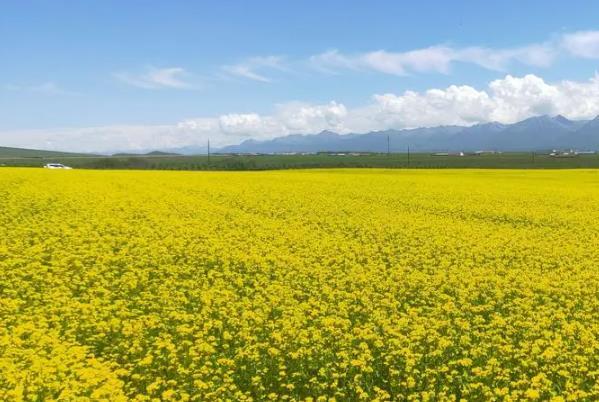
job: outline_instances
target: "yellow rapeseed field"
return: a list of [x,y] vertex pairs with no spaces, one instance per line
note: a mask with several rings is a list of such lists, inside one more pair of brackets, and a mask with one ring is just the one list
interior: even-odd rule
[[203,401],[296,400],[315,401],[392,400],[471,401],[494,400],[599,400],[599,171],[433,170],[334,170],[255,172],[56,171],[0,168],[0,400],[162,400]]

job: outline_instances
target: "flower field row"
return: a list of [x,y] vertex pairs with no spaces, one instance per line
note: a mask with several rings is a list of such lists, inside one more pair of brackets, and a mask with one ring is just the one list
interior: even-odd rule
[[303,400],[307,401],[386,400],[599,400],[599,171],[383,170],[331,170],[261,172],[203,172],[63,171],[2,168],[0,175],[0,400],[246,400]]

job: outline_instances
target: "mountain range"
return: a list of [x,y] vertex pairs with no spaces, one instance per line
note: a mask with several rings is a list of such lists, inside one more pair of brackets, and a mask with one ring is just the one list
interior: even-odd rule
[[96,156],[92,154],[75,153],[71,152],[53,151],[33,149],[6,147],[0,146],[0,159],[21,158],[46,158],[69,157],[73,157]]
[[570,120],[561,115],[553,116],[544,115],[529,118],[513,124],[504,124],[493,122],[466,127],[462,126],[441,126],[437,127],[378,131],[361,134],[340,134],[330,131],[325,131],[311,135],[295,134],[262,141],[250,139],[238,145],[226,146],[215,151],[223,153],[277,153],[300,152],[387,152],[388,148],[392,152],[405,152],[408,147],[415,152],[447,152],[488,150],[501,151],[538,151],[556,149],[599,150],[599,116],[591,120]]

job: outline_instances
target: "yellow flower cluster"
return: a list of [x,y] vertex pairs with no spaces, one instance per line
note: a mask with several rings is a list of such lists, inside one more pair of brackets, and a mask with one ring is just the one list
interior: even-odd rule
[[267,400],[312,401],[379,400],[438,401],[599,400],[599,171],[361,170],[242,172],[53,171],[3,168],[0,172],[0,400],[125,400],[144,401]]

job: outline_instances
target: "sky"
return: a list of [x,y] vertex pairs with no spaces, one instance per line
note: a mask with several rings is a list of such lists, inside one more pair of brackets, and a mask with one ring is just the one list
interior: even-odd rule
[[325,129],[344,133],[453,124],[470,125],[491,121],[510,123],[540,114],[561,115],[574,119],[590,119],[599,114],[599,1],[511,1],[493,2],[469,1],[310,1],[118,1],[8,0],[0,2],[0,146],[92,152],[141,151],[204,146],[208,138],[214,146],[237,144],[247,138],[264,139],[295,133],[317,133]]

